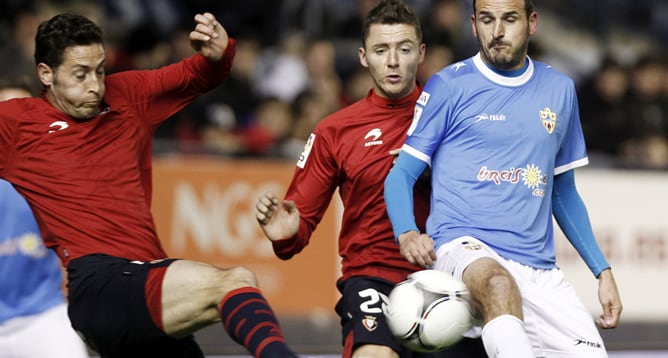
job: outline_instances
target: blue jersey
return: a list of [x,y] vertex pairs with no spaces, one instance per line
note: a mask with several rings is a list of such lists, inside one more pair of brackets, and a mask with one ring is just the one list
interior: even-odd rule
[[8,182],[0,179],[0,323],[12,318],[40,313],[66,301],[62,289],[63,275],[56,254],[44,246],[33,214],[27,203]]
[[503,76],[486,67],[479,54],[464,61],[450,65],[431,77],[416,105],[414,120],[403,149],[407,153],[431,165],[433,191],[430,216],[427,222],[427,232],[435,241],[435,248],[458,237],[469,235],[481,239],[503,257],[537,268],[555,268],[551,197],[554,176],[588,163],[578,110],[577,98],[572,80],[545,64],[527,59],[528,65],[520,75],[512,77]]

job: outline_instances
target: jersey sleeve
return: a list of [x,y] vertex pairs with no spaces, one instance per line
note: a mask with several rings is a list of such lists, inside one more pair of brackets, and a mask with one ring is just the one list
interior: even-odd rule
[[578,102],[577,97],[573,83],[569,81],[568,94],[569,107],[572,111],[566,114],[568,117],[568,128],[556,157],[555,166],[555,175],[560,174],[572,169],[588,164],[588,159],[586,151],[586,147],[580,119]]
[[336,161],[330,150],[332,146],[330,139],[317,130],[310,135],[303,152],[298,161],[293,177],[285,195],[285,200],[293,200],[300,213],[300,226],[296,235],[290,238],[273,242],[273,248],[276,255],[283,259],[288,259],[299,252],[308,245],[312,233],[316,228],[330,204],[333,195],[338,185],[339,176]]
[[3,102],[0,106],[0,173],[0,177],[4,177],[10,159],[10,155],[14,152],[14,137],[17,125],[16,121],[6,117],[7,110],[5,106],[10,106],[12,102]]
[[402,149],[411,155],[431,166],[431,156],[439,145],[446,132],[448,113],[447,99],[449,91],[446,80],[438,73],[430,77],[415,105],[413,121],[408,130],[408,136]]
[[224,54],[219,61],[214,62],[207,60],[204,56],[197,54],[178,62],[155,70],[133,71],[120,72],[109,77],[107,85],[111,87],[108,91],[112,91],[126,98],[132,105],[138,116],[155,127],[162,122],[183,108],[197,97],[215,88],[228,78],[236,50],[236,42],[231,38]]

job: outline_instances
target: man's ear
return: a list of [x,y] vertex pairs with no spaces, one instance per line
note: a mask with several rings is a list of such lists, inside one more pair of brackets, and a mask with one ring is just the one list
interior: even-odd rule
[[358,47],[358,55],[360,63],[363,67],[368,68],[368,63],[366,57],[366,52],[364,47],[360,47],[359,49]]
[[37,66],[37,72],[39,79],[43,86],[47,87],[52,86],[54,73],[50,66],[47,65],[43,63],[39,63]]

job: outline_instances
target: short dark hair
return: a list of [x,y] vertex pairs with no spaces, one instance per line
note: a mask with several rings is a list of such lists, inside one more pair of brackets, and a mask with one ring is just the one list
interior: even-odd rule
[[[534,1],[532,0],[524,0],[525,6],[525,10],[527,17],[528,18],[534,10]],[[476,12],[476,0],[473,0],[473,13],[475,16]]]
[[35,49],[34,56],[36,64],[43,63],[53,68],[55,68],[62,64],[64,51],[69,47],[76,46],[82,46],[103,43],[103,33],[100,27],[86,17],[79,15],[66,13],[57,15],[39,25],[35,39]]
[[368,13],[363,23],[362,30],[362,44],[364,47],[371,25],[376,24],[405,24],[413,26],[419,41],[422,42],[422,32],[419,19],[411,9],[401,0],[383,0]]

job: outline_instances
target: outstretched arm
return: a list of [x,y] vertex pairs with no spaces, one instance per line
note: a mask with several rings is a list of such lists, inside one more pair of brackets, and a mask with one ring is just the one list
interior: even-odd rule
[[614,328],[618,324],[622,308],[621,300],[615,280],[609,265],[595,239],[591,225],[585,205],[576,189],[573,169],[556,176],[553,191],[553,213],[561,229],[592,272],[599,280],[599,300],[603,310],[603,314],[597,322],[601,328]]
[[217,61],[221,58],[227,47],[229,40],[228,34],[222,25],[216,19],[213,14],[206,12],[207,13],[195,15],[196,28],[189,35],[191,46],[199,53],[211,61]]

